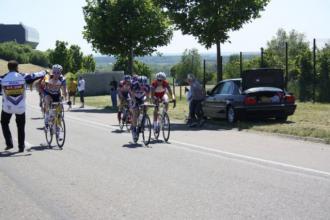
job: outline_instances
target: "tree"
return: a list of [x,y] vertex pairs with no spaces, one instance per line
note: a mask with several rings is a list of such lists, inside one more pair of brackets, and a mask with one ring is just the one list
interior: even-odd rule
[[96,64],[94,59],[92,55],[86,55],[88,56],[84,56],[82,62],[82,66],[84,70],[84,71],[89,72],[94,72],[95,70]]
[[176,26],[176,28],[181,30],[183,34],[190,34],[198,38],[199,43],[203,44],[208,48],[215,44],[217,45],[217,67],[218,81],[222,80],[222,72],[221,51],[220,44],[226,42],[229,38],[228,32],[238,30],[246,23],[253,19],[259,17],[259,12],[264,9],[270,0],[241,0],[229,1],[207,0],[155,0],[163,7],[165,7]]
[[313,69],[311,59],[312,61],[312,54],[310,50],[306,50],[304,53],[299,56],[297,60],[300,70],[298,84],[299,82],[299,97],[300,101],[306,101],[311,100],[312,96],[312,89],[313,77],[312,73]]
[[51,64],[58,64],[62,65],[63,69],[63,72],[66,73],[70,71],[71,69],[71,58],[69,52],[69,51],[67,48],[68,43],[66,42],[60,41],[56,41],[56,45],[54,50],[50,50],[49,53],[49,59]]
[[[149,77],[151,77],[152,72],[150,68],[145,64],[144,63],[137,60],[134,60],[133,67],[133,72],[134,74],[143,75]],[[116,63],[114,64],[113,71],[121,71],[128,72],[128,61],[127,63],[128,58],[118,57]]]
[[190,50],[186,49],[181,57],[181,62],[172,67],[171,71],[173,75],[175,72],[175,76],[177,80],[180,84],[184,83],[189,73],[193,73],[197,78],[201,80],[202,78],[201,57],[197,49],[194,49]]
[[240,59],[239,55],[231,55],[227,64],[225,65],[224,70],[224,78],[227,79],[232,78],[236,78],[240,77]]
[[77,45],[71,45],[69,49],[69,54],[71,63],[70,67],[71,66],[70,72],[76,73],[82,68],[83,60],[83,53],[81,52],[81,48]]
[[325,48],[324,48],[321,50],[319,60],[320,58],[320,65],[319,69],[320,73],[319,80],[319,101],[322,102],[330,102],[330,45],[328,44],[326,44]]
[[119,0],[115,1],[105,0],[86,0],[87,4],[83,9],[86,25],[83,34],[85,39],[92,44],[93,48],[104,54],[124,57],[128,57],[129,65],[128,71],[131,75],[133,68],[133,60],[134,56],[141,56],[148,55],[154,52],[158,46],[163,46],[168,44],[172,36],[172,29],[170,28],[170,22],[165,13],[150,0]]

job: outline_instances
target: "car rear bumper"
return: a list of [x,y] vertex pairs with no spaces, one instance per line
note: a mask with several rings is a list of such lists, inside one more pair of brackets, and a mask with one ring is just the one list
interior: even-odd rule
[[252,106],[244,106],[236,108],[237,112],[238,115],[245,116],[251,116],[270,117],[279,117],[284,116],[293,115],[296,109],[296,105],[294,104],[289,105],[281,104],[279,105],[272,105]]

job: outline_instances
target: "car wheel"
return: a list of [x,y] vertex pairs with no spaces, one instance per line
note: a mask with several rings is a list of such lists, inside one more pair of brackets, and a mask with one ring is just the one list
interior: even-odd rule
[[284,115],[276,117],[276,121],[281,122],[286,122],[288,118],[288,116],[287,115]]
[[233,107],[231,106],[230,105],[227,109],[227,122],[231,124],[236,122],[237,120],[237,116],[235,111]]

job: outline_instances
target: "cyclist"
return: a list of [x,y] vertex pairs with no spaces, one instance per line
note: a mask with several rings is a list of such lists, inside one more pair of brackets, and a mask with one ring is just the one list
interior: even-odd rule
[[[164,72],[160,72],[156,74],[156,79],[152,82],[151,87],[151,96],[153,100],[155,105],[159,105],[160,103],[164,103],[165,110],[167,111],[168,109],[168,105],[169,99],[166,93],[170,93],[169,94],[171,98],[175,103],[175,97],[172,91],[168,81],[166,79],[166,75]],[[155,108],[154,113],[154,118],[153,122],[155,131],[157,128],[157,122],[158,108]]]
[[62,71],[63,69],[61,65],[57,64],[56,64],[52,66],[52,70],[50,75],[46,75],[44,79],[41,84],[43,88],[44,93],[45,115],[45,124],[46,128],[48,127],[49,115],[49,107],[52,101],[53,102],[59,102],[60,100],[61,94],[61,90],[64,97],[65,101],[67,96],[66,89],[66,81],[63,75],[62,76]]
[[138,133],[136,129],[138,116],[139,114],[139,106],[142,105],[149,96],[150,92],[150,87],[147,82],[148,82],[147,78],[145,77],[140,77],[136,75],[135,74],[132,78],[132,82],[131,91],[130,93],[132,98],[131,109],[133,117],[132,122],[132,133],[134,138],[136,138]]
[[124,110],[124,106],[128,106],[130,97],[129,95],[131,90],[131,76],[129,75],[125,75],[123,80],[120,81],[118,89],[118,95],[120,103],[119,106],[117,116],[119,123],[121,122],[121,118],[123,110]]

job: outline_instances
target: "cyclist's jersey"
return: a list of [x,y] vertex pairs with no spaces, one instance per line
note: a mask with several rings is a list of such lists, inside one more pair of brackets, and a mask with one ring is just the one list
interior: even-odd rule
[[2,101],[3,109],[6,113],[15,114],[22,114],[24,113],[26,108],[25,101],[26,94],[25,93],[25,88],[26,84],[29,84],[36,80],[45,75],[45,71],[40,71],[42,72],[38,72],[31,74],[23,74],[15,72],[10,72],[6,74],[0,78],[0,83],[2,86],[2,90],[3,96]]
[[133,97],[134,98],[139,99],[143,99],[150,91],[150,86],[148,85],[142,85],[138,82],[133,82],[131,88],[132,93]]
[[162,98],[165,94],[168,88],[169,88],[169,84],[168,81],[164,80],[163,80],[161,85],[158,85],[158,81],[156,80],[154,80],[151,85],[151,87],[154,92],[154,96],[158,98]]
[[126,82],[127,81],[123,80],[121,81],[120,81],[118,89],[118,92],[125,98],[123,99],[127,99],[129,98],[129,94],[131,89],[131,84]]
[[55,80],[51,75],[46,75],[43,80],[43,83],[42,83],[45,94],[55,95],[59,95],[61,91],[61,87],[66,85],[66,81],[63,75],[60,76],[59,79]]

